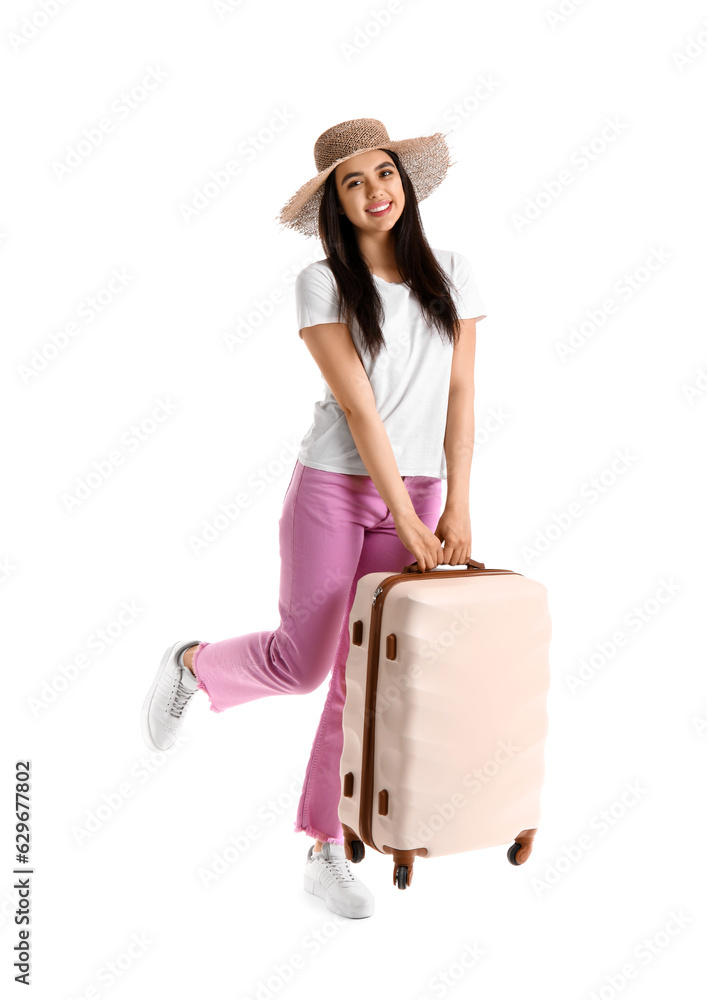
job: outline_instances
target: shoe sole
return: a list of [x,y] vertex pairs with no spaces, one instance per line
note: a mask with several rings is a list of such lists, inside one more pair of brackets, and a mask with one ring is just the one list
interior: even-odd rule
[[171,656],[178,650],[186,647],[184,642],[178,642],[167,648],[163,656],[153,682],[143,702],[141,713],[141,728],[144,741],[152,750],[159,752],[163,752],[168,749],[173,745],[173,743],[166,747],[161,747],[156,744],[152,736],[149,726],[149,711],[152,700],[158,685]]
[[328,908],[333,912],[339,915],[352,919],[365,918],[373,915],[374,909],[373,905],[370,906],[370,912],[366,913],[355,913],[357,914],[342,913],[329,905],[329,901],[325,887],[318,881],[305,874],[304,879],[304,886],[305,890],[324,900]]

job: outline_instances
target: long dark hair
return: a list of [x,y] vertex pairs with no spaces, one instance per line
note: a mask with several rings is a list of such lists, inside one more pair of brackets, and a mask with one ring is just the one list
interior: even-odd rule
[[[334,170],[327,176],[319,211],[319,235],[338,287],[341,312],[351,330],[353,317],[357,321],[365,349],[374,360],[386,342],[380,325],[385,316],[382,301],[371,274],[360,253],[353,225],[339,209]],[[419,302],[423,315],[429,324],[437,329],[442,339],[454,345],[458,341],[460,317],[454,303],[448,278],[429,245],[423,229],[414,187],[394,150],[384,149],[394,162],[400,174],[405,200],[403,211],[392,229],[397,267],[402,279],[410,288]]]

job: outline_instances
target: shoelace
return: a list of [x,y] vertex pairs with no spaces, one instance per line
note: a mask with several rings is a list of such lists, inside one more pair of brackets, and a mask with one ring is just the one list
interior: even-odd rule
[[188,689],[182,684],[180,679],[177,683],[177,689],[170,706],[169,713],[176,718],[180,717],[194,692],[193,690]]
[[318,855],[326,867],[328,873],[337,879],[341,883],[351,882],[355,881],[355,877],[348,867],[349,863],[348,859],[335,858],[327,860],[324,856]]

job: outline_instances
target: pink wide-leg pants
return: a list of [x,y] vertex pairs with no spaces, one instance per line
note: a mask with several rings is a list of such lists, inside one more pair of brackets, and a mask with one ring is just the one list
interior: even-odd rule
[[[369,476],[336,473],[304,466],[297,460],[284,500],[279,529],[281,567],[279,601],[280,625],[272,631],[259,631],[212,643],[200,642],[193,663],[199,689],[207,693],[211,710],[218,712],[265,696],[281,694],[305,694],[318,688],[331,671],[329,691],[312,746],[294,828],[320,840],[343,843],[343,832],[337,815],[340,796],[339,764],[343,745],[342,716],[345,697],[345,667],[349,649],[349,616],[359,578],[374,571],[399,572],[415,559],[398,538],[391,515]],[[441,514],[441,479],[427,476],[403,476],[417,515],[434,532]]]

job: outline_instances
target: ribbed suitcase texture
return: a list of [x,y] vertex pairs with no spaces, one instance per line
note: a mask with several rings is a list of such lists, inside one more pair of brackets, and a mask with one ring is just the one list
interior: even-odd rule
[[341,793],[339,812],[348,858],[360,862],[367,846],[394,856],[394,884],[403,889],[411,883],[414,857],[433,857],[510,843],[508,859],[516,865],[528,860],[539,821],[544,768],[551,625],[545,586],[513,570],[489,569],[473,559],[467,566],[419,572],[415,561],[401,573],[372,573],[360,578],[349,619],[350,649],[346,667],[346,698],[343,714],[343,748],[340,761]]

